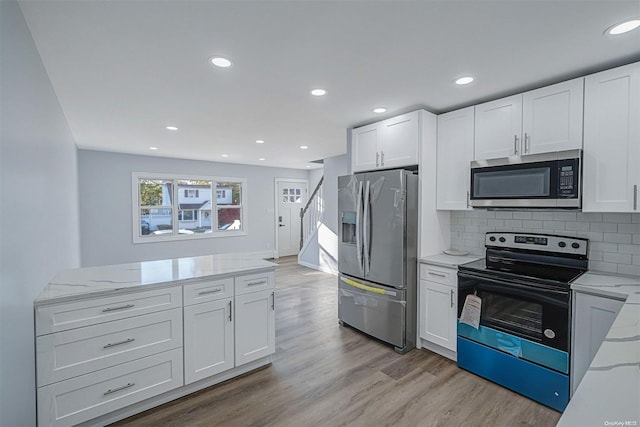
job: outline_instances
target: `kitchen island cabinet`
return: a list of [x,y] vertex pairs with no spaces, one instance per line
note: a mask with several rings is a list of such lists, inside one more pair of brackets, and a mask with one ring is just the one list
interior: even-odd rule
[[[105,425],[269,364],[275,348],[275,264],[263,260],[234,255],[220,255],[176,259],[69,270],[58,274],[34,301],[37,375],[37,410],[38,426]],[[238,355],[237,342],[246,344]]]

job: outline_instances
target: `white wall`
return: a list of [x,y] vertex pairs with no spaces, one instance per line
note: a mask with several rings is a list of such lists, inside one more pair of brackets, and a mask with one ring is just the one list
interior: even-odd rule
[[[323,196],[325,212],[322,224],[317,234],[300,255],[299,260],[301,264],[327,272],[337,273],[338,269],[337,263],[338,247],[337,237],[338,233],[338,201],[337,180],[338,176],[347,175],[349,158],[347,154],[324,159],[323,172],[324,176],[323,189]],[[320,177],[311,176],[310,182],[318,182]]]
[[66,121],[18,5],[15,1],[2,0],[0,4],[0,86],[1,100],[0,119],[0,205],[2,209],[0,227],[1,240],[0,247],[0,385],[0,425],[10,427],[35,426],[35,374],[32,300],[57,271],[78,266],[79,256],[77,168],[76,147]]
[[[309,171],[292,169],[264,167],[124,154],[87,150],[78,150],[78,160],[82,267],[89,266],[232,252],[272,252],[275,245],[274,222],[274,186],[275,178],[309,179]],[[231,237],[136,244],[132,244],[132,211],[131,172],[146,172],[247,178],[248,198],[248,235]]]

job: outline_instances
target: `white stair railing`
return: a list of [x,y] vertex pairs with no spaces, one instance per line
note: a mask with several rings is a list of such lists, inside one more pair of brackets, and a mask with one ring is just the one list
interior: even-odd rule
[[318,228],[322,222],[324,214],[324,202],[322,194],[322,191],[324,176],[322,176],[307,203],[300,211],[301,222],[300,239],[300,249],[302,249],[309,239]]

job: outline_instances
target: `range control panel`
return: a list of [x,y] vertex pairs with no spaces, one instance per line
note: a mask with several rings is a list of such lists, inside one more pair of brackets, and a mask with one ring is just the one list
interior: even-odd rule
[[586,256],[588,251],[588,239],[577,238],[568,236],[503,232],[487,232],[485,238],[485,247],[515,248],[539,251],[584,255]]

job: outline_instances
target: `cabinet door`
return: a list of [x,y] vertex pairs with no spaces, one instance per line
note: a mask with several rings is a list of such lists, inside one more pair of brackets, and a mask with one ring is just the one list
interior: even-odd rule
[[573,80],[545,87],[525,93],[523,97],[523,154],[532,154],[582,148],[584,78],[579,78]]
[[436,164],[437,170],[437,210],[466,210],[470,209],[468,201],[470,180],[470,163],[473,159],[474,145],[474,106],[444,114],[438,116],[437,135],[437,160]]
[[274,353],[275,349],[275,292],[270,290],[235,296],[235,326],[236,330],[235,355],[235,364],[238,366]]
[[576,390],[604,339],[623,305],[623,301],[577,292],[574,292],[573,335],[572,368],[571,378],[572,386],[572,394]]
[[585,78],[584,130],[583,211],[598,212],[636,212],[640,210],[638,195],[640,178],[640,62],[591,75]]
[[475,160],[490,159],[522,154],[521,145],[522,115],[522,94],[509,97],[475,106]]
[[379,163],[378,140],[380,136],[377,123],[352,130],[352,144],[351,148],[352,170],[353,173],[361,171],[372,170],[377,168]]
[[456,352],[457,326],[456,320],[457,308],[457,290],[453,287],[429,281],[420,280],[421,294],[422,301],[420,301],[420,337],[426,340]]
[[380,168],[390,168],[414,165],[418,164],[419,160],[420,114],[419,110],[399,116],[385,120],[380,125],[381,138],[379,146],[380,152]]
[[184,307],[184,343],[185,385],[219,373],[234,367],[234,335],[233,318],[231,310],[232,299],[218,300]]

